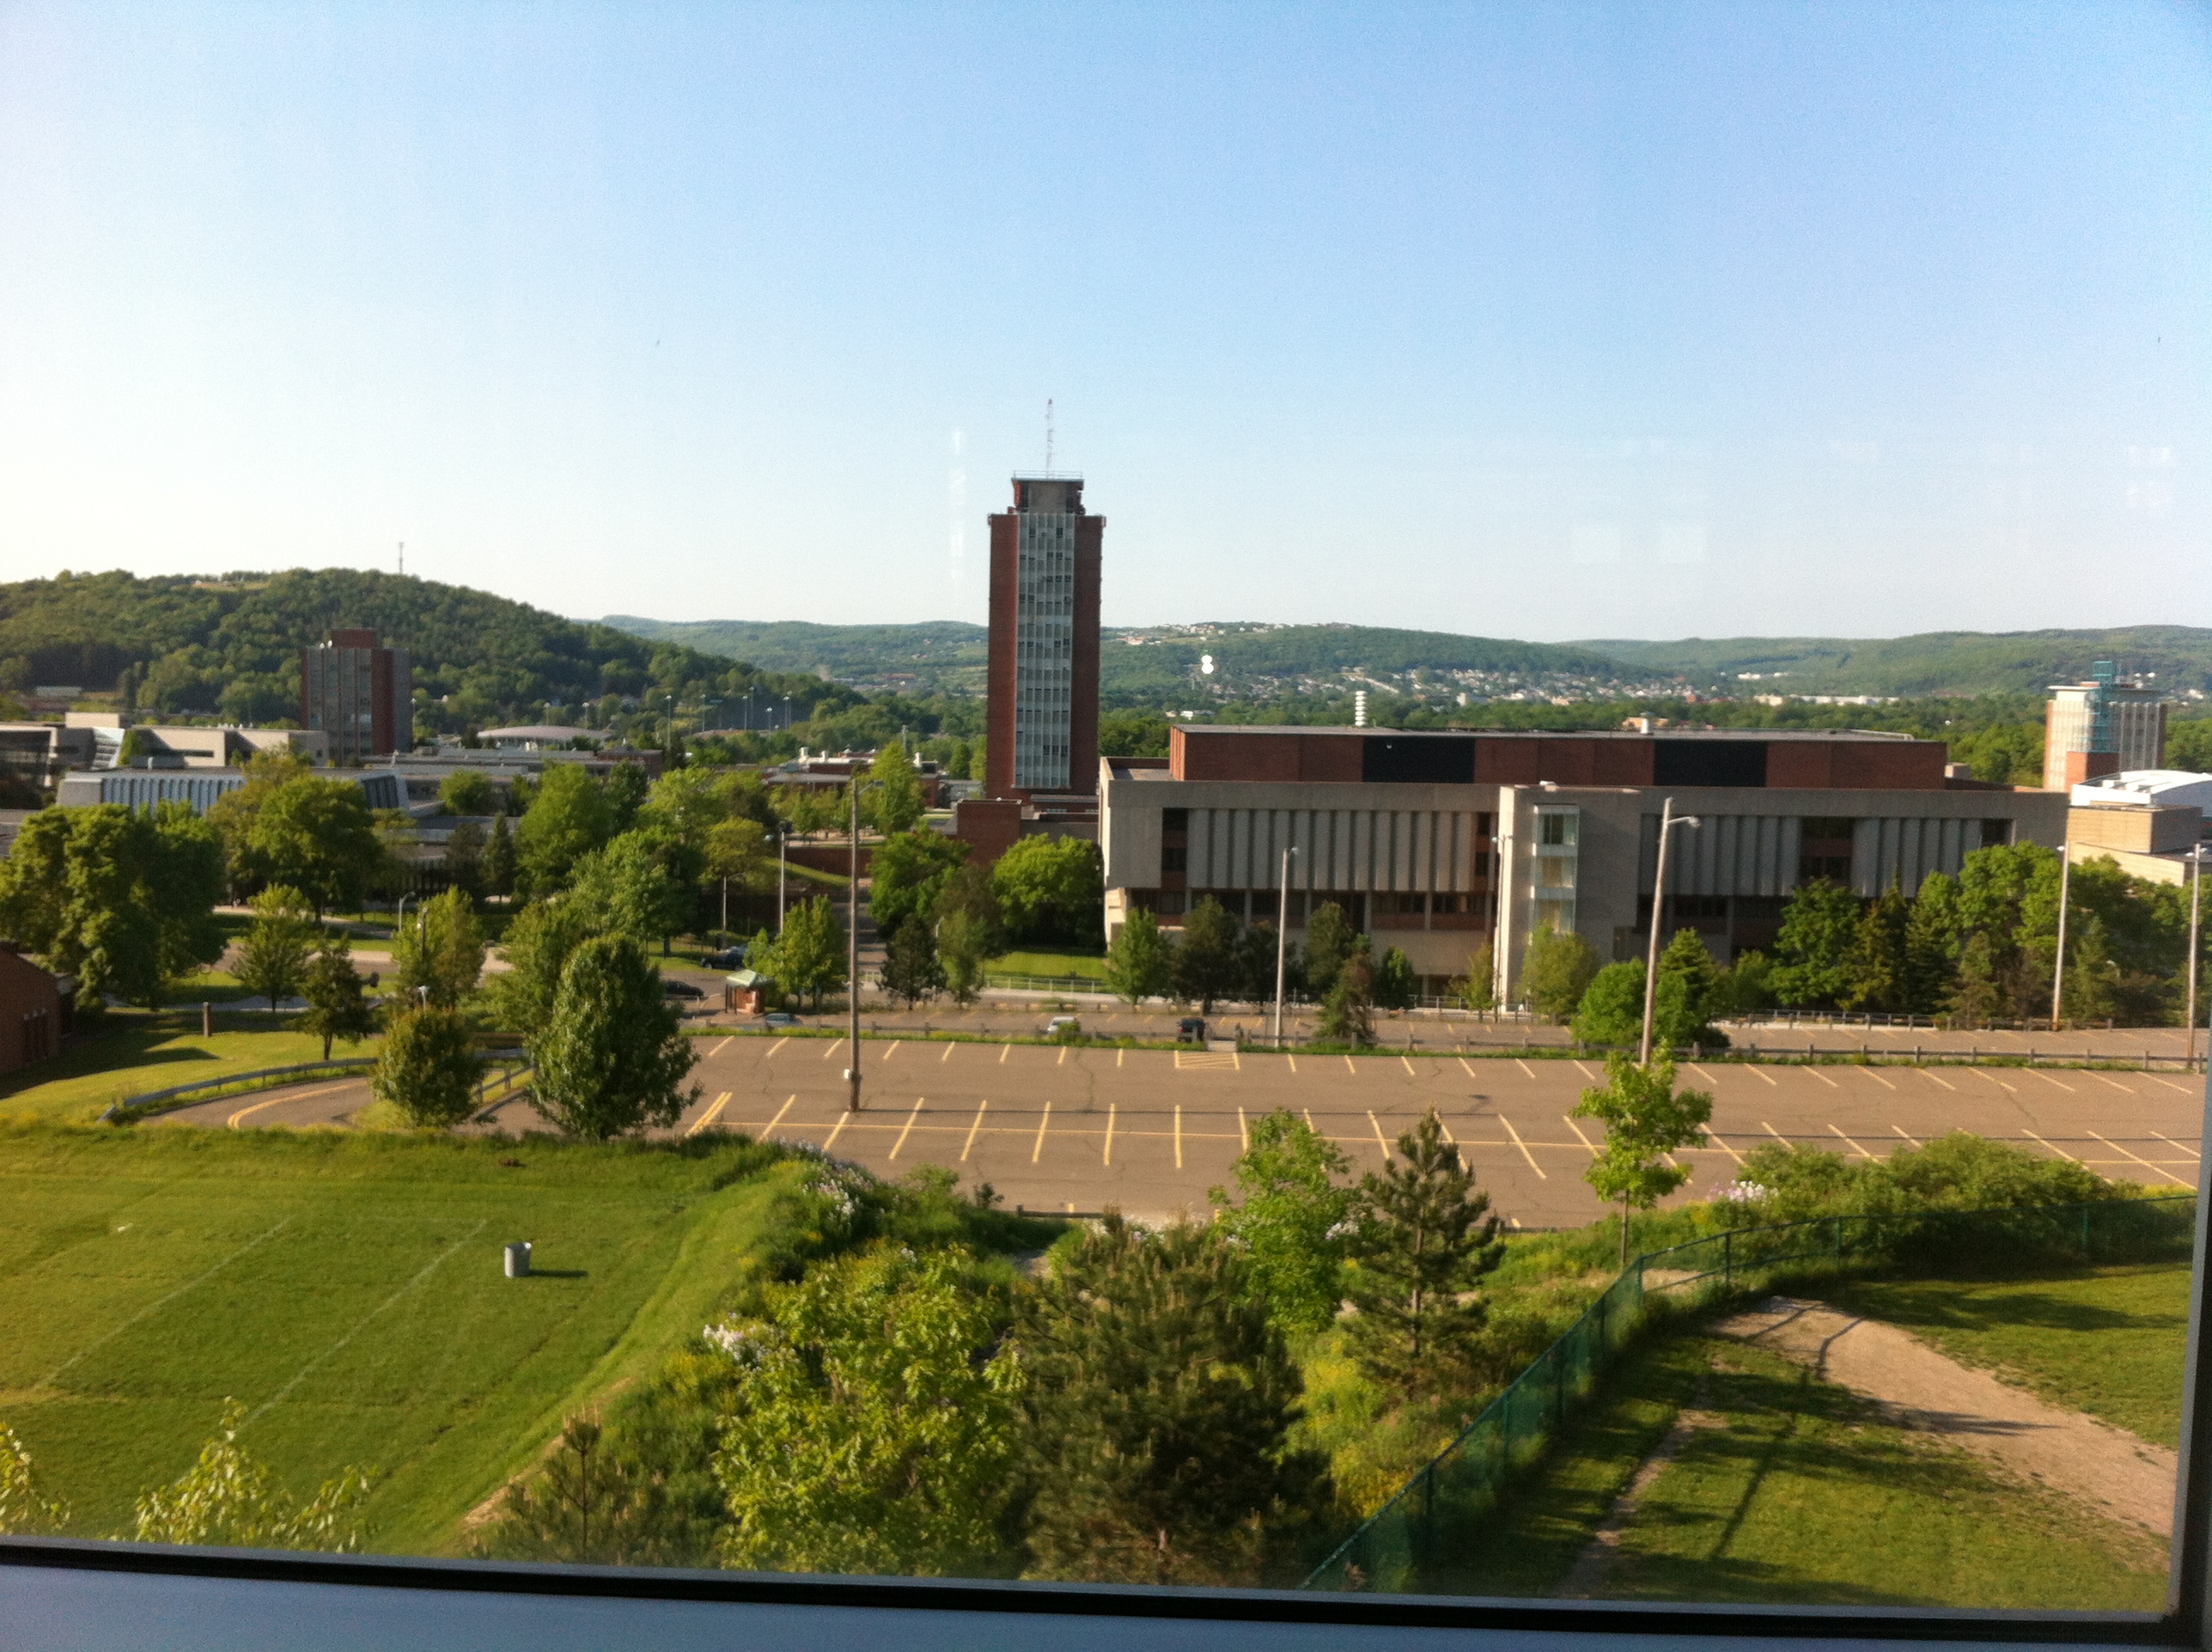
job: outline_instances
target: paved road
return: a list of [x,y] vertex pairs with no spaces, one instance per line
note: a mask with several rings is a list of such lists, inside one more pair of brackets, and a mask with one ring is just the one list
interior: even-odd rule
[[[760,1137],[812,1142],[889,1177],[925,1163],[948,1166],[1029,1209],[1096,1211],[1111,1203],[1140,1215],[1204,1210],[1208,1187],[1226,1181],[1249,1122],[1278,1106],[1300,1112],[1361,1170],[1379,1166],[1390,1143],[1433,1104],[1504,1215],[1528,1227],[1578,1224],[1600,1212],[1580,1174],[1601,1133],[1565,1115],[1601,1070],[1589,1062],[1368,1055],[1358,1057],[1123,1050],[894,1040],[862,1042],[865,1108],[844,1112],[845,1042],[748,1035],[704,1042],[695,1078],[702,1092],[675,1133],[720,1127]],[[1682,1076],[1717,1097],[1711,1143],[1683,1155],[1695,1173],[1682,1197],[1708,1196],[1757,1145],[1783,1138],[1869,1158],[1960,1128],[2086,1163],[2102,1174],[2182,1190],[2197,1185],[2203,1081],[2162,1074],[1968,1068],[1690,1066]],[[166,1115],[168,1121],[241,1127],[340,1121],[368,1102],[365,1084],[354,1079],[237,1098]],[[526,1101],[499,1108],[493,1127],[520,1132],[538,1124]]]

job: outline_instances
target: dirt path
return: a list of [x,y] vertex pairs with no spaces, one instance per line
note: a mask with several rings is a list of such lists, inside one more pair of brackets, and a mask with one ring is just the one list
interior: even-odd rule
[[1822,1303],[1778,1297],[1715,1322],[1711,1330],[1808,1364],[1821,1376],[1878,1403],[1899,1423],[1948,1438],[2023,1477],[2033,1479],[2163,1535],[2171,1535],[2178,1467],[2178,1454],[2084,1414],[2058,1408],[1981,1371],[1964,1367],[1896,1327],[1845,1315]]
[[1597,1597],[1620,1548],[1621,1538],[1636,1516],[1644,1496],[1698,1431],[1726,1426],[1726,1418],[1703,1407],[1707,1404],[1706,1382],[1701,1380],[1695,1404],[1680,1411],[1666,1436],[1638,1467],[1629,1485],[1619,1495],[1604,1521],[1595,1529],[1556,1594],[1562,1599],[1590,1599]]

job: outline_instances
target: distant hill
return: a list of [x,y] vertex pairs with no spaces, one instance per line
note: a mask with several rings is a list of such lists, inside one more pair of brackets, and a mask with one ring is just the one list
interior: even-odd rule
[[1665,641],[1594,640],[1576,645],[1638,671],[1685,676],[1699,683],[1725,683],[1737,692],[1839,693],[1905,695],[2014,691],[2039,692],[2053,682],[2081,679],[2097,659],[2113,659],[2128,673],[2156,672],[2158,683],[2174,691],[2212,689],[2212,629],[2178,626],[2140,626],[2112,629],[2045,630],[2013,633],[1937,632],[1893,639],[1746,638]]
[[981,693],[983,688],[988,629],[983,626],[951,621],[881,625],[827,625],[798,622],[760,623],[737,621],[665,622],[631,616],[608,616],[601,624],[653,641],[672,643],[714,654],[747,660],[763,670],[820,676],[875,686]]
[[548,701],[575,712],[586,701],[672,687],[694,696],[741,692],[751,683],[836,710],[859,699],[851,690],[815,680],[763,677],[734,660],[673,644],[657,644],[608,626],[580,623],[483,592],[374,571],[328,569],[145,579],[115,571],[0,584],[0,689],[67,683],[100,694],[127,687],[147,710],[168,714],[219,714],[241,721],[273,722],[299,714],[299,650],[337,627],[373,627],[410,652],[422,715],[439,726],[459,729],[544,718]]

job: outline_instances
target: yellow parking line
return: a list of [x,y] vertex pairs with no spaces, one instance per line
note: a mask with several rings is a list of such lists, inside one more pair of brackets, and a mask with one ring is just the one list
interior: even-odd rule
[[1922,1146],[1921,1143],[1898,1126],[1893,1124],[1891,1127],[1911,1146],[1917,1149]]
[[1893,1091],[1896,1088],[1894,1083],[1868,1067],[1862,1067],[1857,1069],[1866,1076]]
[[1004,1064],[1011,1054],[1012,1045],[1008,1043],[1002,1047],[1002,1052],[1000,1060],[1000,1064]]
[[1705,1068],[1698,1063],[1690,1063],[1691,1070],[1695,1072],[1707,1084],[1717,1084],[1718,1080]]
[[1749,1071],[1772,1086],[1778,1087],[1777,1080],[1759,1066],[1754,1064],[1749,1066]]
[[1048,1123],[1052,1103],[1048,1099],[1045,1104],[1033,1148],[1032,1163],[1038,1163]]
[[886,1062],[894,1055],[903,1041],[898,1040],[894,1040],[886,1050],[883,1058]]
[[1519,1058],[1514,1058],[1516,1064],[1521,1067],[1524,1074],[1533,1079],[1537,1076],[1526,1061]]
[[1978,1067],[1969,1069],[1974,1075],[1982,1078],[1994,1085],[2005,1090],[2009,1093],[2014,1092],[2014,1087],[1996,1078],[1984,1070]]
[[1459,1063],[1470,1078],[1474,1078],[1478,1077],[1474,1070],[1464,1057],[1458,1058]]
[[2197,1150],[2156,1132],[2150,1132],[2158,1139],[2179,1151],[2188,1153],[2193,1158],[2201,1159],[2202,1154]]
[[962,1162],[967,1161],[974,1142],[980,1129],[988,1105],[988,1099],[980,1102],[973,1123],[963,1145],[961,1158]]
[[1287,1058],[1289,1064],[1289,1071],[1295,1075],[1297,1070],[1295,1055],[1291,1054]]
[[1375,1113],[1370,1108],[1366,1113],[1387,1164],[1390,1155],[1390,1147],[1382,1131]]
[[2050,1075],[2033,1067],[2028,1067],[2026,1071],[2047,1083],[2074,1094],[2074,1087],[2057,1080]]
[[1347,1054],[1343,1057],[1349,1073],[1356,1076],[1357,1070],[1352,1058]]
[[2185,1094],[2194,1095],[2199,1092],[2191,1087],[2177,1084],[2153,1074],[2145,1073],[2144,1077],[2149,1078],[2151,1082],[2173,1089]]
[[1313,1121],[1310,1108],[1302,1108],[1305,1121],[1310,1130],[1313,1131],[1316,1135],[1320,1133]]
[[1957,1087],[1925,1068],[1915,1068],[1922,1076],[1948,1090],[1955,1091]]
[[940,1059],[941,1063],[948,1061],[954,1052],[958,1047],[957,1043],[948,1042],[943,1055]]
[[1232,1070],[1241,1072],[1241,1047],[1231,1051],[1232,1063]]
[[1840,1087],[1834,1080],[1815,1067],[1808,1067],[1808,1071],[1815,1078],[1832,1087]]
[[304,1100],[349,1087],[343,1082],[292,1095],[283,1095],[249,1105],[230,1114],[228,1120],[228,1128],[238,1128],[242,1119],[260,1109],[286,1102]]
[[2087,1133],[2107,1146],[2121,1153],[2130,1159],[2182,1186],[2193,1186],[2193,1184],[2166,1169],[2161,1166],[2141,1157],[2124,1147],[2092,1129]]
[[1790,1145],[1790,1139],[1783,1135],[1768,1121],[1761,1120],[1762,1127],[1771,1135],[1786,1145]]
[[845,1040],[842,1036],[833,1042],[824,1051],[823,1055],[820,1059],[825,1061],[831,1058],[842,1047]]
[[823,1142],[823,1148],[825,1153],[833,1146],[843,1129],[854,1114],[848,1109],[840,1113],[829,1137]]
[[1582,1074],[1594,1084],[1597,1082],[1597,1076],[1584,1063],[1578,1060],[1575,1060],[1571,1062]]
[[1127,1052],[1126,1048],[1119,1048],[1116,1052],[1116,1065],[1117,1068],[1123,1066]]
[[[726,1108],[732,1098],[732,1092],[722,1092],[706,1111],[685,1133],[687,1136],[694,1136],[710,1126]],[[795,1100],[795,1094],[784,1105],[762,1135],[761,1139],[765,1141]]]
[[1055,1065],[1065,1065],[1069,1051],[1070,1047],[1063,1045],[1060,1049]]
[[1179,1170],[1183,1167],[1182,1127],[1182,1108],[1177,1103],[1174,1108],[1174,1145],[1176,1166]]
[[1109,1102],[1109,1111],[1108,1125],[1106,1129],[1102,1163],[1109,1167],[1111,1163],[1111,1155],[1117,1110],[1117,1103]]
[[1721,1137],[1707,1129],[1704,1139],[1707,1144],[1726,1153],[1741,1167],[1745,1162],[1743,1157]]
[[1589,1139],[1572,1116],[1563,1114],[1562,1116],[1577,1136],[1595,1157],[1600,1155],[1601,1150]]
[[781,1036],[766,1054],[770,1059],[787,1044],[790,1042],[790,1036]]
[[1249,1151],[1249,1139],[1244,1110],[1240,1104],[1237,1108],[1237,1114],[1239,1131],[1240,1151]]
[[890,1151],[889,1157],[894,1159],[897,1157],[925,1104],[926,1098],[918,1097],[907,1121]]
[[2097,1079],[2130,1095],[2135,1093],[2131,1087],[2121,1084],[2104,1073],[2088,1071],[2084,1076]]
[[1547,1175],[1537,1163],[1510,1120],[1501,1114],[1500,1120],[1533,1170],[1537,1174],[1540,1179],[1548,1179]]
[[2078,1163],[2081,1161],[2059,1149],[2031,1130],[2024,1130],[2023,1133],[2059,1157]]
[[1876,1157],[1831,1122],[1827,1127],[1831,1132],[1843,1140],[1862,1157],[1872,1161]]
[[712,1059],[723,1052],[732,1042],[735,1042],[735,1034],[716,1045],[708,1054],[708,1059]]
[[1414,1066],[1408,1056],[1401,1055],[1401,1060],[1409,1075],[1417,1076]]

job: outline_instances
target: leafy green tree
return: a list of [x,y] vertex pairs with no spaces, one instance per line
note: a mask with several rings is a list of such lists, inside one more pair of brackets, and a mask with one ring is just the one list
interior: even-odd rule
[[910,1009],[922,998],[932,997],[945,986],[945,973],[939,958],[936,944],[928,923],[917,913],[910,913],[890,939],[881,981],[887,995],[904,999]]
[[212,827],[179,804],[137,812],[115,805],[43,810],[26,819],[11,853],[0,862],[0,928],[81,983],[81,1003],[96,1005],[105,993],[149,1008],[159,1008],[164,982],[220,958],[225,938],[212,913],[222,889],[221,840]]
[[952,911],[939,921],[935,938],[946,987],[957,1004],[972,1005],[979,996],[987,962],[994,954],[981,922],[970,909],[963,907]]
[[992,867],[992,884],[1011,936],[1016,943],[1088,946],[1096,944],[1103,929],[1103,869],[1097,846],[1085,839],[1037,836],[1019,838]]
[[246,1451],[236,1441],[247,1413],[243,1402],[226,1398],[217,1433],[205,1443],[194,1466],[169,1486],[143,1492],[137,1500],[133,1540],[142,1543],[347,1552],[360,1549],[366,1536],[357,1514],[373,1487],[368,1471],[352,1465],[343,1469],[303,1503],[276,1485],[270,1467]]
[[1181,998],[1200,1003],[1202,1013],[1211,1014],[1214,1001],[1236,990],[1241,971],[1237,947],[1237,925],[1218,900],[1208,895],[1200,899],[1186,915],[1180,943],[1172,953],[1171,969],[1174,990]]
[[2121,971],[2111,957],[2105,924],[2093,913],[2080,920],[2075,938],[2071,938],[2069,963],[2063,985],[2063,1009],[2066,1019],[2084,1025],[2116,1019],[2120,999]]
[[485,847],[481,868],[482,883],[488,894],[503,898],[514,895],[519,865],[514,841],[507,823],[508,817],[503,813],[496,817]]
[[665,957],[671,938],[683,931],[697,915],[693,883],[670,865],[672,845],[641,830],[623,833],[601,849],[582,856],[574,864],[568,898],[583,910],[596,932],[626,934],[645,943],[659,942]]
[[1324,1460],[1292,1444],[1303,1394],[1298,1371],[1253,1286],[1245,1257],[1217,1228],[1180,1224],[1151,1235],[1112,1214],[1056,1256],[1052,1273],[1024,1301],[1016,1334],[1024,1370],[1032,1493],[1027,1526],[1032,1576],[1163,1585],[1225,1585],[1296,1581],[1302,1540],[1322,1520],[1331,1497]]
[[594,933],[589,913],[564,897],[531,902],[508,924],[500,947],[509,969],[489,977],[485,988],[498,1023],[526,1041],[550,1025],[565,965],[574,950]]
[[1908,914],[1905,930],[1903,1008],[1915,1014],[1933,1014],[1942,1010],[1954,980],[1960,944],[1957,879],[1939,871],[1927,875]]
[[1164,996],[1173,983],[1173,951],[1152,911],[1139,907],[1130,911],[1109,946],[1105,962],[1105,977],[1113,992],[1133,1006],[1148,998]]
[[[1232,995],[1252,1005],[1255,1010],[1265,1009],[1274,999],[1278,953],[1278,928],[1272,919],[1261,917],[1244,926],[1237,938],[1237,984]],[[1291,971],[1288,948],[1282,951],[1286,993],[1297,984]]]
[[962,1252],[878,1243],[861,1252],[813,1266],[798,1283],[769,1286],[761,1314],[724,1319],[708,1333],[740,1370],[734,1408],[722,1421],[714,1470],[728,1501],[725,1563],[747,1568],[906,1576],[979,1576],[1005,1570],[1006,1547],[1000,1528],[1018,1461],[1021,1364],[998,1345],[1008,1310],[1002,1291],[982,1282]]
[[325,932],[320,948],[307,965],[301,990],[308,1005],[299,1023],[301,1029],[323,1041],[323,1060],[330,1060],[334,1039],[356,1044],[372,1036],[377,1026],[376,1011],[365,996],[365,982],[350,957],[350,940],[342,932]]
[[774,887],[768,829],[758,821],[744,816],[732,816],[713,824],[705,835],[704,872],[710,890],[720,885],[740,892],[757,892]]
[[653,780],[641,762],[623,761],[614,763],[600,784],[606,799],[609,837],[631,831],[649,794]]
[[748,957],[750,966],[775,979],[781,991],[794,997],[805,996],[817,1011],[824,995],[847,985],[847,950],[845,932],[833,904],[824,897],[802,902],[789,910],[784,928],[775,938],[766,960]]
[[461,820],[448,834],[441,863],[453,888],[462,890],[475,899],[483,890],[483,861],[486,841],[484,830],[472,819]]
[[1910,993],[1909,907],[1895,881],[1861,914],[1853,950],[1850,987],[1838,1002],[1845,1009],[1894,1011],[1905,1009]]
[[1324,999],[1335,985],[1339,970],[1357,949],[1358,938],[1341,905],[1330,900],[1313,909],[1307,922],[1303,947],[1304,974],[1309,995]]
[[824,787],[785,787],[770,793],[772,805],[778,816],[797,834],[802,835],[837,829],[847,823],[843,787],[833,789]]
[[1418,993],[1418,979],[1406,954],[1397,946],[1388,947],[1375,970],[1375,1003],[1383,1010],[1401,1011],[1413,1009]]
[[647,1126],[672,1125],[697,1091],[682,1084],[698,1057],[681,1031],[681,1014],[663,995],[660,976],[636,941],[624,936],[600,936],[582,943],[566,963],[550,1023],[527,1043],[538,1069],[533,1103],[540,1114],[574,1138],[604,1141]]
[[742,817],[739,812],[740,792],[735,776],[726,771],[700,767],[672,768],[652,782],[650,790],[637,813],[636,825],[660,837],[680,842],[696,852],[706,853],[710,835],[718,825]]
[[1715,984],[1714,1012],[1717,1015],[1746,1015],[1771,1009],[1777,1001],[1771,981],[1772,963],[1763,952],[1755,950],[1741,953]]
[[1601,968],[1585,991],[1571,1025],[1575,1040],[1580,1044],[1617,1047],[1637,1045],[1640,1040],[1646,967],[1641,959],[1616,962]]
[[964,914],[970,921],[963,931],[963,944],[970,949],[978,972],[983,962],[1006,952],[1007,943],[1004,918],[988,868],[964,863],[954,870],[933,896],[928,912],[938,926],[939,955],[947,958],[950,969],[952,954],[946,938],[945,921],[956,913]]
[[243,891],[267,881],[265,870],[257,865],[250,839],[262,808],[282,785],[312,773],[312,763],[289,750],[257,752],[242,764],[243,784],[218,796],[205,816],[222,841],[228,883],[234,890]]
[[280,999],[291,997],[301,989],[319,930],[309,903],[301,891],[279,884],[265,889],[248,903],[254,916],[240,945],[232,974],[251,994],[265,998],[272,1012]]
[[485,1064],[477,1049],[472,1027],[460,1011],[441,1006],[410,1008],[402,1003],[392,1016],[371,1078],[371,1090],[380,1099],[392,1102],[416,1127],[445,1127],[461,1122],[473,1111]]
[[1281,1328],[1292,1334],[1309,1334],[1326,1328],[1335,1318],[1340,1306],[1346,1222],[1356,1203],[1355,1189],[1334,1180],[1349,1170],[1349,1163],[1332,1143],[1286,1108],[1278,1108],[1250,1125],[1247,1146],[1231,1167],[1242,1202],[1231,1206],[1225,1187],[1212,1187],[1208,1197],[1216,1206],[1228,1206],[1221,1221],[1248,1253],[1253,1285]]
[[277,785],[259,809],[246,840],[251,870],[261,879],[297,888],[313,902],[318,917],[327,909],[356,909],[368,880],[384,866],[387,854],[361,787],[349,781],[304,774]]
[[1490,950],[1486,948],[1469,952],[1466,975],[1455,986],[1463,1006],[1474,1014],[1486,1014],[1497,1009],[1493,956]]
[[863,811],[878,830],[889,836],[911,831],[923,817],[925,808],[921,787],[913,766],[913,759],[902,740],[894,740],[883,746],[870,768],[863,795]]
[[530,893],[550,894],[566,888],[578,860],[605,846],[615,834],[614,814],[608,794],[579,763],[548,763],[516,832],[520,867]]
[[1364,951],[1354,952],[1336,971],[1334,981],[1323,1001],[1317,1029],[1322,1040],[1364,1046],[1375,1042],[1373,1025],[1373,969]]
[[1481,1278],[1498,1266],[1504,1252],[1487,1194],[1476,1190],[1474,1173],[1444,1135],[1438,1113],[1432,1108],[1396,1144],[1398,1157],[1361,1181],[1359,1213],[1350,1234],[1351,1294],[1358,1313],[1349,1323],[1347,1345],[1369,1380],[1413,1397],[1476,1364],[1487,1320],[1486,1304],[1476,1292]]
[[880,933],[893,934],[909,915],[933,914],[939,895],[966,861],[969,845],[943,833],[924,829],[894,832],[875,847],[870,866],[872,884],[870,910]]
[[404,921],[395,929],[392,944],[395,991],[440,1007],[453,1008],[478,987],[487,950],[473,902],[465,890],[453,890],[422,902],[412,921]]
[[1696,1090],[1674,1091],[1674,1063],[1662,1055],[1643,1066],[1620,1054],[1607,1056],[1606,1086],[1584,1089],[1573,1116],[1600,1120],[1607,1128],[1604,1146],[1583,1175],[1601,1200],[1622,1206],[1620,1261],[1625,1267],[1629,1255],[1631,1212],[1649,1209],[1691,1179],[1692,1170],[1668,1157],[1675,1150],[1699,1144],[1711,1115],[1712,1096]]
[[448,774],[440,784],[439,794],[441,805],[448,814],[467,817],[490,816],[495,809],[495,792],[489,779],[483,772],[465,769]]
[[70,1508],[65,1499],[47,1493],[35,1473],[32,1458],[11,1428],[0,1423],[0,1536],[35,1536],[56,1534],[70,1522]]
[[1530,937],[1523,958],[1521,985],[1523,997],[1539,1016],[1553,1023],[1565,1023],[1573,1014],[1601,967],[1595,951],[1577,932],[1559,931],[1548,923],[1540,925]]
[[1657,987],[1654,996],[1654,1042],[1663,1048],[1725,1048],[1730,1041],[1712,1022],[1724,1006],[1721,971],[1699,936],[1691,929],[1679,930],[1661,955]]
[[1777,940],[1774,985],[1782,1003],[1796,1008],[1838,1005],[1850,993],[1853,983],[1862,907],[1858,897],[1841,885],[1824,878],[1799,885],[1786,902]]

